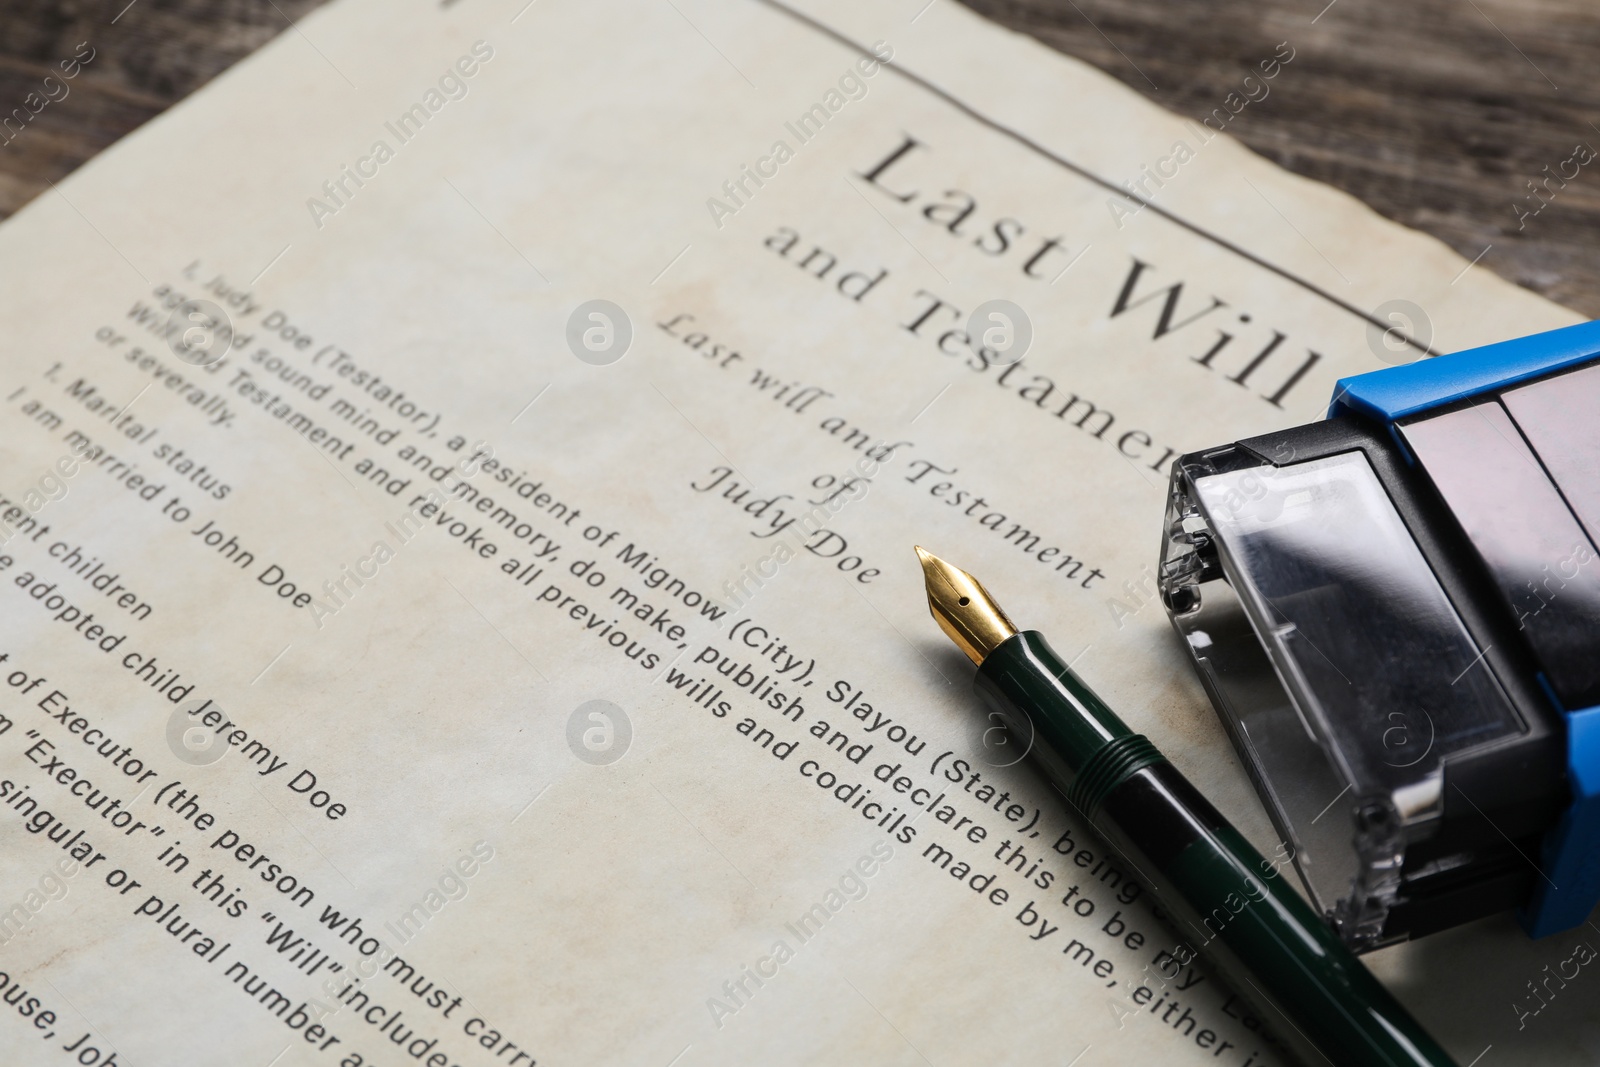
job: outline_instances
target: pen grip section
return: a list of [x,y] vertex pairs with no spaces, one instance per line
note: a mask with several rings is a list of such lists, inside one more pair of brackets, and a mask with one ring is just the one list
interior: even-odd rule
[[1070,795],[1080,777],[1111,757],[1101,753],[1117,744],[1111,755],[1132,744],[1136,734],[1091,690],[1071,670],[1038,631],[1020,631],[990,652],[977,671],[975,685],[980,695],[1001,718],[1021,746],[1062,791]]
[[1214,974],[1252,1005],[1294,1058],[1311,1067],[1452,1067],[1454,1061],[1362,965],[1283,876],[1285,870],[1265,859],[1144,736],[1135,733],[1089,689],[1036,631],[1021,631],[995,648],[978,668],[976,686],[1031,759],[1160,900],[1158,915],[1180,939],[1170,955],[1186,964],[1203,959]]

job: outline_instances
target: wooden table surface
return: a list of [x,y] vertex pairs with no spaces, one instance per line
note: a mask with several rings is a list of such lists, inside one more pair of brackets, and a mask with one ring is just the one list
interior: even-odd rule
[[[1169,109],[1198,120],[1210,113],[1283,40],[1297,56],[1271,85],[1270,97],[1248,107],[1227,128],[1251,148],[1289,169],[1346,190],[1392,219],[1434,235],[1480,265],[1585,314],[1600,315],[1600,85],[1589,85],[1592,58],[1600,54],[1600,5],[1589,0],[1205,0],[965,0],[974,10],[1104,70]],[[321,0],[133,0],[0,0],[0,114],[9,114],[57,63],[88,42],[96,54],[58,102],[52,102],[0,150],[0,217],[10,214],[89,158],[289,27]]]

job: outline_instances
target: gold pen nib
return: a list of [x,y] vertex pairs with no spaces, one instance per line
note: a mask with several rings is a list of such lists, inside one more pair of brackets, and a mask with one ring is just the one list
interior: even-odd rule
[[930,611],[942,630],[976,664],[981,664],[992,650],[1019,631],[977,579],[916,545],[916,551],[923,568]]

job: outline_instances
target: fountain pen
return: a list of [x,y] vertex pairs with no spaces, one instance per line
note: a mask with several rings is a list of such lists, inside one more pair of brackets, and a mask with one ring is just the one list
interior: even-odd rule
[[1252,1006],[1284,1047],[1307,1067],[1455,1067],[1455,1062],[1363,965],[1288,882],[1143,735],[1135,733],[1058,657],[1038,631],[1019,631],[975,577],[918,547],[931,613],[944,633],[977,665],[975,688],[1027,750],[1030,760],[1153,893],[1180,943],[1170,955],[1180,960],[1197,958]]

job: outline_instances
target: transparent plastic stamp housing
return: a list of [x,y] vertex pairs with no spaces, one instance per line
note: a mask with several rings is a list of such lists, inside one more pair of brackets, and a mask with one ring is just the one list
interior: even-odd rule
[[1316,904],[1352,944],[1368,947],[1386,942],[1384,925],[1397,900],[1408,843],[1433,836],[1443,809],[1443,759],[1453,752],[1524,733],[1521,721],[1489,672],[1468,670],[1482,654],[1463,626],[1361,453],[1353,452],[1283,468],[1256,466],[1214,473],[1194,464],[1175,485],[1168,553],[1161,572],[1168,604],[1188,608],[1174,615],[1218,709],[1223,711]]
[[1345,380],[1325,421],[1186,455],[1174,464],[1159,575],[1163,600],[1216,709],[1292,857],[1311,900],[1348,945],[1363,951],[1513,908],[1537,937],[1581,924],[1600,898],[1600,449],[1600,323],[1586,325]]

